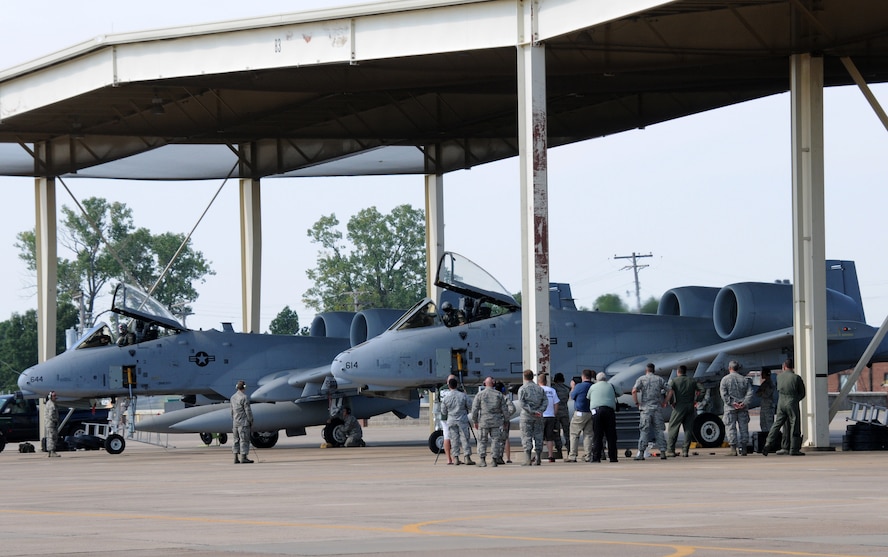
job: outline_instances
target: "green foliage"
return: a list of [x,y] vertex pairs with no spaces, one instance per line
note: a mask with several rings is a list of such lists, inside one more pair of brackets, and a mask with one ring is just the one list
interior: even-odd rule
[[[18,373],[36,364],[38,359],[38,342],[37,311],[32,309],[27,311],[23,314],[13,313],[8,320],[0,322],[0,392],[14,392],[17,388]],[[78,317],[78,310],[71,303],[64,303],[59,305],[57,309],[56,354],[63,352],[65,348],[65,330],[76,325]]]
[[320,245],[316,268],[307,270],[307,276],[315,284],[302,295],[304,303],[317,311],[351,310],[369,308],[408,308],[425,294],[425,221],[423,211],[405,204],[394,208],[390,214],[384,216],[374,207],[362,210],[348,221],[345,242],[335,214],[321,217],[307,233],[312,242]]
[[624,313],[628,312],[628,306],[618,294],[604,294],[597,298],[594,304],[594,310],[596,311],[613,312]]
[[299,323],[299,319],[296,311],[292,310],[289,306],[285,306],[281,312],[272,320],[269,326],[269,333],[277,335],[293,335],[298,334],[300,330]]
[[[185,238],[185,234],[164,233],[153,236],[148,229],[135,227],[131,211],[125,204],[117,202],[110,203],[104,199],[94,197],[83,200],[81,204],[86,214],[62,206],[62,217],[59,226],[59,243],[74,256],[71,260],[59,257],[58,265],[59,300],[68,301],[82,290],[86,315],[94,315],[95,303],[106,286],[118,281],[126,281],[147,290],[152,287]],[[194,281],[205,282],[205,276],[215,274],[201,252],[193,250],[190,239],[152,295],[168,308],[194,300],[199,296],[193,285]],[[18,233],[16,245],[20,252],[19,256],[31,271],[36,270],[36,233],[32,230]]]
[[659,300],[651,296],[643,303],[639,313],[648,314],[656,314],[658,310]]

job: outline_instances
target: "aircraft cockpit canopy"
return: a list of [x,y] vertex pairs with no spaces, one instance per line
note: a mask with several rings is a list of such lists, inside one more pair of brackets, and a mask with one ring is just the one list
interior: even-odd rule
[[184,331],[188,329],[179,322],[165,306],[137,287],[123,283],[120,283],[115,290],[111,311],[142,322],[147,326],[155,325],[175,332]]
[[519,304],[497,280],[470,260],[452,252],[445,252],[440,261],[435,284],[446,289],[442,292],[440,307],[432,300],[427,298],[417,303],[389,328],[393,330],[402,330],[422,328],[442,324],[448,327],[453,327],[463,325],[520,309]]
[[466,296],[475,300],[478,306],[488,302],[511,311],[520,309],[520,305],[501,283],[479,266],[464,257],[452,252],[445,252],[439,262],[435,285]]
[[138,288],[121,283],[115,290],[111,311],[134,320],[134,326],[128,328],[128,335],[115,335],[110,326],[101,321],[85,332],[79,341],[75,344],[74,349],[85,349],[115,345],[124,346],[154,339],[187,330],[162,304]]

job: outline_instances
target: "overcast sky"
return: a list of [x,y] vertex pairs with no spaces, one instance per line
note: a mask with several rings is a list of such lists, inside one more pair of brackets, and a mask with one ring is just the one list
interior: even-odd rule
[[[635,307],[634,275],[620,255],[651,254],[639,274],[642,300],[682,285],[720,286],[741,281],[792,279],[790,120],[788,93],[549,151],[550,280],[571,283],[578,305],[591,307],[600,294],[617,293]],[[888,264],[884,252],[888,136],[857,88],[829,88],[825,94],[827,258],[856,259],[868,322],[878,326],[888,313]],[[423,208],[423,176],[393,177],[267,179],[262,182],[263,225],[262,332],[286,304],[297,311],[302,325],[308,325],[315,314],[302,305],[302,295],[310,285],[304,271],[315,266],[318,250],[305,233],[323,215],[334,213],[343,224],[360,209],[374,205],[383,213],[402,203]],[[17,2],[4,6],[0,44],[0,70],[105,34],[260,16],[354,3],[336,0],[177,2],[157,0],[147,5],[97,0],[84,4],[51,0],[37,4]],[[512,159],[445,175],[446,248],[461,253],[487,269],[512,291],[520,290],[520,230],[518,160]],[[218,273],[201,286],[188,326],[211,328],[226,320],[241,328],[237,182],[229,182],[193,236],[193,246],[204,253]],[[73,179],[64,180],[78,200],[96,195],[131,207],[136,225],[155,232],[189,232],[223,182],[167,183]],[[6,270],[0,278],[0,319],[36,306],[34,278],[17,256],[15,234],[34,227],[33,179],[0,177],[4,198],[0,228],[0,258]],[[75,206],[60,184],[57,196],[59,206]],[[888,87],[873,87],[881,102],[888,103]]]

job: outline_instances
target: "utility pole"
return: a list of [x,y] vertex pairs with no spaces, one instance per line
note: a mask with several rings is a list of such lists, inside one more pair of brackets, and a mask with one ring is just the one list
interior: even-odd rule
[[639,313],[641,308],[640,293],[640,285],[638,275],[638,271],[649,266],[650,265],[639,265],[636,260],[640,258],[652,257],[651,253],[645,255],[633,253],[629,256],[614,256],[614,259],[632,259],[632,264],[624,267],[620,270],[633,269],[634,273],[635,288],[637,303],[637,309]]
[[352,296],[353,300],[353,305],[355,313],[356,312],[360,311],[360,308],[363,304],[359,300],[359,296],[369,293],[366,291],[346,291],[339,294],[345,296]]

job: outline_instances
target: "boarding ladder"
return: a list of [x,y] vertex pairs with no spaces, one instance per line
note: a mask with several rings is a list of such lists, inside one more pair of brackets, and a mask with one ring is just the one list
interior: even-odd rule
[[854,401],[850,401],[852,406],[851,414],[846,420],[869,423],[876,425],[887,426],[886,420],[888,420],[888,407],[879,406],[863,402]]

